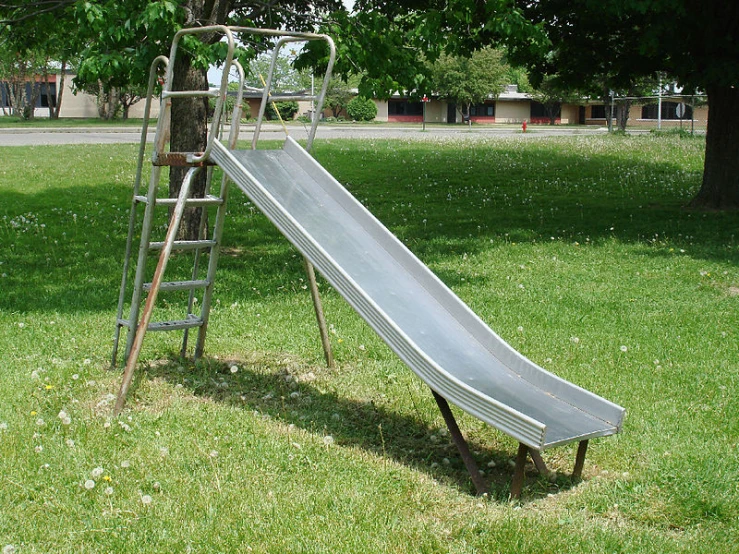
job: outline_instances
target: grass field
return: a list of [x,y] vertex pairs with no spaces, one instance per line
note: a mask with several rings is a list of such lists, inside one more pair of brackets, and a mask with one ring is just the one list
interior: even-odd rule
[[[6,148],[0,178],[0,547],[3,553],[181,552],[732,553],[739,549],[739,214],[699,212],[683,208],[700,185],[704,142],[700,139],[646,136],[544,138],[520,137],[489,142],[317,141],[315,156],[507,341],[548,370],[628,408],[622,434],[592,441],[581,483],[569,482],[575,446],[548,450],[543,457],[559,476],[552,482],[529,471],[520,503],[507,501],[516,443],[459,411],[458,420],[491,487],[488,497],[477,498],[429,391],[323,281],[321,286],[338,368],[326,370],[299,256],[239,192],[232,193],[205,358],[196,364],[177,358],[179,334],[148,334],[126,411],[117,419],[110,415],[121,372],[108,369],[137,146]],[[171,299],[161,307],[165,315],[176,308]]]

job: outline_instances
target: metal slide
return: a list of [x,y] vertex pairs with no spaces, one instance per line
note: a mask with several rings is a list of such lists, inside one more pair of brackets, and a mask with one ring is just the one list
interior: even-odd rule
[[620,430],[625,412],[623,408],[551,374],[527,359],[502,340],[331,175],[289,136],[280,150],[230,151],[216,140],[209,156],[324,276],[413,371],[437,393],[462,409],[537,451],[565,443],[614,434]]

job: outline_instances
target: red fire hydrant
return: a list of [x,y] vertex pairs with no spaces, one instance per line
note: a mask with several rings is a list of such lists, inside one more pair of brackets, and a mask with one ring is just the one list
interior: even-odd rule
[[522,132],[525,133],[527,129],[527,121],[524,119],[522,123]]

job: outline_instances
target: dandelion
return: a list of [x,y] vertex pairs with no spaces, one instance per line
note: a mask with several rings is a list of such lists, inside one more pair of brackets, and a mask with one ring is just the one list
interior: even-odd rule
[[149,495],[142,495],[141,500],[141,502],[145,505],[149,505],[151,504],[153,500],[151,496]]
[[45,420],[44,422],[43,418],[38,418],[36,421],[36,425],[40,427],[45,426]]
[[43,446],[41,445],[37,445],[34,449],[34,450],[37,454],[42,452],[43,450]]
[[15,554],[16,550],[14,545],[10,544],[4,546],[2,552],[2,554]]
[[104,473],[104,469],[101,467],[97,467],[92,470],[91,475],[94,479],[98,478]]
[[621,345],[620,348],[621,352],[625,352],[624,353],[628,351],[628,347],[624,345]]
[[237,365],[232,365],[230,368],[230,372],[233,374],[237,373],[239,368],[238,367]]
[[575,344],[578,344],[580,340],[578,337],[574,336],[570,338],[571,342]]
[[69,448],[73,448],[75,447],[75,443],[74,440],[70,439],[66,439],[65,443]]
[[58,413],[58,417],[63,425],[70,425],[71,423],[71,417],[63,410],[62,410]]
[[517,330],[519,331],[517,332],[523,332],[524,330],[523,326],[518,326]]
[[120,467],[125,469],[129,468],[131,464],[130,461],[126,460],[125,460],[121,462]]
[[114,489],[110,486],[108,486],[104,491],[105,494],[109,496],[110,496],[114,493]]
[[211,452],[210,450],[209,456],[212,458],[217,458],[218,456],[218,452],[216,450],[212,450]]
[[329,435],[323,437],[323,442],[325,446],[330,446],[334,444],[335,440],[334,440],[333,436]]
[[84,484],[84,488],[87,490],[92,490],[95,486],[96,484],[94,480],[90,479],[87,479]]

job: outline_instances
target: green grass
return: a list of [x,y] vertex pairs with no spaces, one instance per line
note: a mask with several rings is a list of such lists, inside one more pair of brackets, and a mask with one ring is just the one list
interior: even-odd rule
[[[300,257],[238,191],[232,193],[205,359],[195,364],[177,358],[177,334],[148,334],[127,408],[118,420],[111,417],[111,395],[117,392],[121,374],[108,366],[137,146],[5,148],[0,180],[0,547],[13,544],[17,552],[640,552],[736,552],[739,547],[739,339],[739,216],[735,213],[704,213],[683,208],[700,184],[703,150],[701,139],[643,135],[631,137],[511,138],[487,142],[319,141],[317,158],[508,342],[545,368],[628,408],[623,434],[591,442],[582,483],[568,481],[575,453],[569,445],[543,454],[558,476],[552,483],[529,471],[521,503],[507,502],[516,443],[465,414],[456,414],[491,487],[490,496],[477,499],[427,388],[395,357],[324,281],[320,282],[339,368],[325,369]],[[176,313],[177,302],[168,298],[165,314]]]
[[125,121],[119,119],[111,120],[107,120],[100,118],[67,118],[51,119],[48,117],[36,117],[31,120],[25,120],[16,116],[0,116],[0,129],[5,128],[64,128],[87,127],[141,127],[143,119],[139,118],[130,118]]

